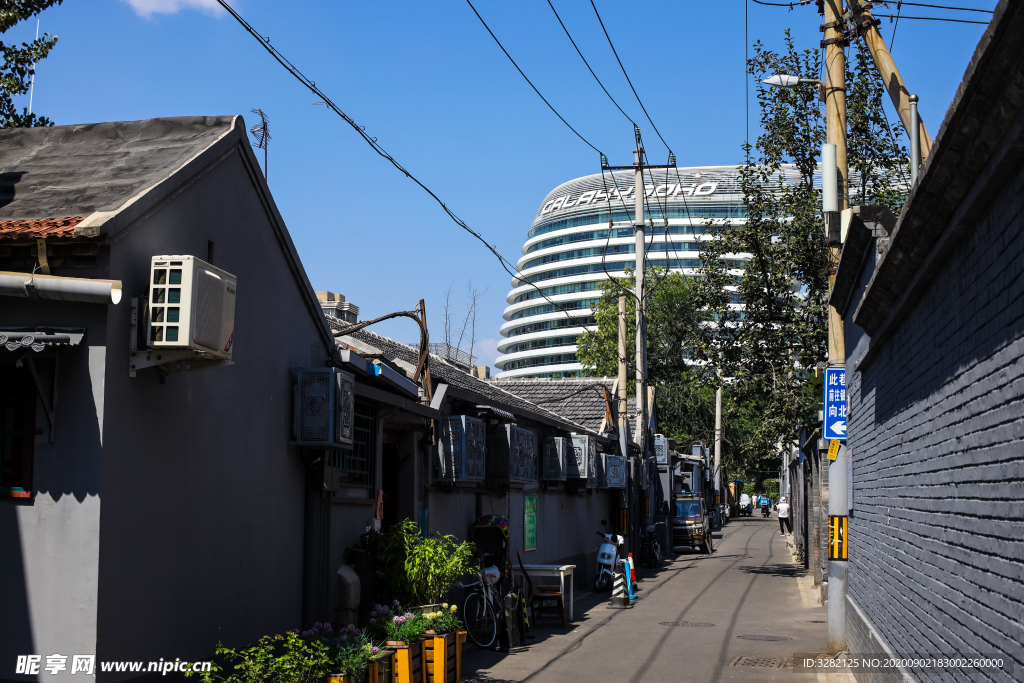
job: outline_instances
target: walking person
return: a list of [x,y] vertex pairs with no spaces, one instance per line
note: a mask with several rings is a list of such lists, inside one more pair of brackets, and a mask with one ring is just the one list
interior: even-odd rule
[[787,532],[792,533],[792,524],[790,518],[790,507],[785,497],[782,497],[777,505],[778,518],[779,520],[781,536],[785,536]]

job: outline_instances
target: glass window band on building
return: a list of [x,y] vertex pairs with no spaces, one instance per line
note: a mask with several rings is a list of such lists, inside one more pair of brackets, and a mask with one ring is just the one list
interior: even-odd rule
[[[608,274],[619,277],[634,265],[635,236],[633,206],[637,189],[633,172],[625,170],[580,177],[558,186],[542,201],[530,227],[519,264],[522,275],[512,281],[500,333],[505,339],[499,343],[498,378],[562,377],[582,375],[575,352],[581,329],[593,329],[597,323],[593,315],[582,315],[592,309]],[[671,269],[691,279],[703,266],[698,253],[717,225],[747,220],[742,183],[735,165],[654,170],[650,184],[644,183],[649,242],[647,266]],[[771,184],[782,188],[798,176],[797,169],[785,167]],[[745,253],[727,259],[726,264],[738,277],[747,265]],[[530,323],[530,315],[542,315],[552,319]],[[743,307],[737,296],[729,295],[736,306]],[[554,301],[537,300],[543,297],[557,297]]]
[[[668,206],[668,219],[675,219],[746,218],[746,206],[729,203],[718,204],[698,203],[688,203],[684,206]],[[568,228],[599,224],[609,222],[609,212],[602,212],[543,223],[531,229],[527,236],[531,237]],[[612,212],[611,222],[631,222],[635,213],[631,211]],[[665,219],[663,207],[652,206],[647,209],[647,219]]]
[[341,483],[348,486],[372,489],[374,481],[376,442],[376,424],[374,407],[357,402],[354,407],[353,448],[337,450],[338,465],[341,471]]

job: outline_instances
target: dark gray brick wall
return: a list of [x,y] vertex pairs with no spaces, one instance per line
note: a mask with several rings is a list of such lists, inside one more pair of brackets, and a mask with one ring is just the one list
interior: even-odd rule
[[[861,616],[856,609],[848,605],[846,616],[848,647],[850,653],[878,656],[882,658],[887,657],[886,647],[875,637],[871,627]],[[874,671],[855,671],[855,677],[858,683],[904,683],[905,679],[901,670],[893,668],[888,670]]]
[[1024,390],[1024,175],[1019,168],[969,235],[953,251],[916,304],[866,367],[848,374],[851,409],[849,445],[853,452],[854,514],[850,518],[849,594],[896,653],[968,655],[1000,653],[1015,662],[1015,672],[911,672],[923,680],[1024,680]]

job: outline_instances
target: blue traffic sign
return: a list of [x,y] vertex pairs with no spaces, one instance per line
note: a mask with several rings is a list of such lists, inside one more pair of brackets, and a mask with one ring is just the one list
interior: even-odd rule
[[845,377],[847,373],[844,366],[826,367],[824,377],[824,414],[823,439],[847,440],[847,422],[848,414]]

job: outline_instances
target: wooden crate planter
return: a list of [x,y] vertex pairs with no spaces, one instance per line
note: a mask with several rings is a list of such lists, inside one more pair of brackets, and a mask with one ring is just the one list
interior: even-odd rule
[[419,642],[410,644],[388,641],[387,646],[394,651],[392,683],[424,683],[423,650],[423,643]]
[[394,651],[385,650],[372,660],[367,668],[361,675],[353,676],[342,673],[329,674],[322,679],[322,683],[393,683],[394,677]]
[[424,662],[426,683],[456,683],[460,680],[461,646],[458,640],[458,634],[454,633],[442,635],[428,633],[424,643]]
[[368,668],[368,683],[393,683],[394,679],[394,651],[390,650],[383,650],[370,664]]
[[327,674],[324,678],[320,679],[322,683],[365,683],[367,679],[364,671],[364,675],[360,677],[354,677],[348,674],[342,673],[337,673]]
[[462,680],[461,671],[461,664],[462,646],[466,641],[468,633],[467,631],[460,631],[456,633],[456,674],[458,682]]

